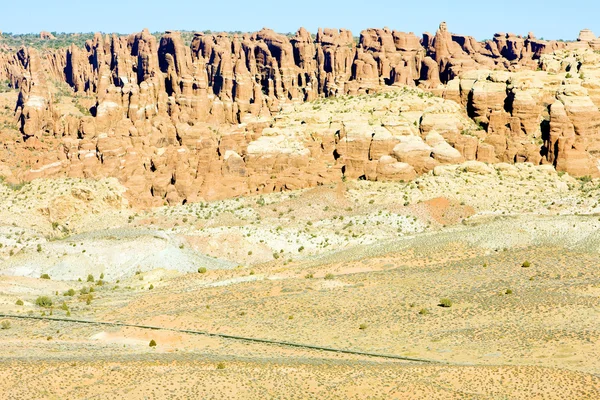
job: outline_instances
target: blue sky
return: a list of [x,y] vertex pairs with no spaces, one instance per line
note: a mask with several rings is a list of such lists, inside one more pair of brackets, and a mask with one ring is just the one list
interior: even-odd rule
[[587,0],[573,1],[539,0],[467,1],[433,0],[404,2],[400,0],[343,1],[335,0],[304,0],[291,2],[287,0],[197,0],[191,1],[159,0],[103,0],[99,1],[79,0],[30,0],[26,1],[2,0],[1,12],[3,16],[0,31],[18,33],[46,31],[71,32],[88,32],[92,31],[130,33],[146,27],[152,31],[177,30],[254,31],[266,26],[280,32],[292,32],[303,26],[314,33],[318,27],[349,28],[356,37],[362,29],[370,27],[383,27],[420,34],[426,31],[435,32],[440,21],[446,21],[451,32],[471,35],[480,40],[492,37],[495,32],[512,32],[523,35],[532,30],[538,38],[571,40],[576,38],[580,29],[589,28],[600,36],[600,1]]

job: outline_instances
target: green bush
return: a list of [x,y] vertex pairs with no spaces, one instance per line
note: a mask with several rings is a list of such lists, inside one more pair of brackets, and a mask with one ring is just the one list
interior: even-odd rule
[[36,305],[40,306],[41,307],[45,307],[47,308],[52,306],[54,304],[53,303],[52,299],[47,296],[39,296],[36,300]]
[[451,300],[447,298],[442,298],[440,301],[439,306],[442,307],[447,308],[451,307],[453,303],[452,300]]
[[203,274],[207,272],[207,268],[205,267],[199,267],[198,269],[198,273]]

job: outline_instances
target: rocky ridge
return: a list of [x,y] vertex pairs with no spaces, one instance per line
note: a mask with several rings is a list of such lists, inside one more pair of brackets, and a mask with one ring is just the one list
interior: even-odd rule
[[96,34],[82,49],[74,45],[67,49],[39,52],[31,47],[0,53],[0,77],[20,94],[4,93],[6,123],[1,131],[0,172],[11,182],[47,177],[117,178],[128,188],[128,198],[137,205],[175,204],[314,186],[346,179],[409,180],[442,164],[453,164],[468,160],[548,164],[577,176],[600,176],[597,159],[600,143],[600,41],[588,30],[583,30],[577,42],[547,41],[510,34],[496,34],[492,40],[478,42],[474,38],[450,33],[443,22],[434,36],[426,32],[422,37],[385,28],[363,30],[357,42],[348,30],[322,29],[314,36],[302,28],[291,38],[266,29],[252,34],[237,35],[197,33],[187,47],[178,32],[168,31],[158,40],[146,30],[126,37]]

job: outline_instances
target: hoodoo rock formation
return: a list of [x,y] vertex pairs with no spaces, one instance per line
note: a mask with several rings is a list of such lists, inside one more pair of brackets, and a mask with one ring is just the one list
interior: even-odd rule
[[[599,176],[600,132],[600,42],[590,30],[582,30],[576,42],[550,41],[501,33],[484,42],[450,32],[444,22],[434,35],[426,33],[421,36],[387,29],[365,29],[356,41],[349,30],[320,29],[315,37],[303,28],[290,37],[265,29],[252,34],[195,34],[188,46],[177,31],[168,31],[159,39],[146,30],[127,37],[97,34],[81,48],[73,45],[65,49],[38,51],[30,47],[0,53],[0,78],[19,91],[13,109],[18,133],[9,130],[1,133],[0,171],[10,171],[10,180],[29,180],[41,177],[63,176],[96,178],[115,176],[128,188],[131,199],[142,205],[176,203],[311,186],[347,178],[374,179],[411,179],[441,164],[465,161],[546,163],[575,175]],[[354,105],[321,111],[320,100],[328,98],[356,99],[379,93],[384,97],[369,110]],[[293,116],[293,107],[312,101],[312,112],[303,107],[301,120]],[[407,95],[398,100],[397,92]]]

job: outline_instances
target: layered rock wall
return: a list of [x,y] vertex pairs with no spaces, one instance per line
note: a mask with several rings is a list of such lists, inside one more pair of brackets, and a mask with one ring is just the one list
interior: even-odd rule
[[[434,36],[425,32],[422,37],[385,28],[364,30],[357,41],[348,30],[320,29],[315,37],[303,28],[290,38],[267,29],[248,35],[196,34],[187,47],[178,32],[167,31],[159,40],[146,30],[126,37],[96,34],[85,46],[42,52],[27,48],[0,53],[0,78],[20,91],[13,114],[22,138],[2,163],[23,165],[15,170],[15,180],[62,175],[86,177],[116,176],[129,188],[131,197],[143,204],[176,203],[323,184],[343,177],[373,179],[409,179],[442,163],[476,159],[488,162],[519,162],[546,163],[573,174],[598,176],[600,142],[600,55],[594,52],[599,40],[589,31],[583,30],[577,42],[546,41],[509,34],[496,34],[493,39],[481,43],[471,37],[450,33],[443,22]],[[398,134],[402,121],[381,121],[377,130],[363,123],[355,124],[340,114],[329,114],[326,128],[307,117],[304,126],[291,137],[287,127],[278,122],[289,107],[318,99],[389,92],[389,88],[418,87],[421,99],[429,93],[447,99],[444,104],[408,117],[415,126]],[[404,106],[396,105],[401,116]]]

